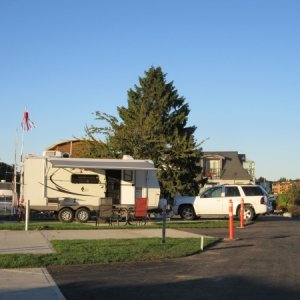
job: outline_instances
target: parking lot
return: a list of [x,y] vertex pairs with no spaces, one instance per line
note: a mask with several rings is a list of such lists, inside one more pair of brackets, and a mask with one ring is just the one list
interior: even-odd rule
[[260,217],[254,224],[242,229],[235,229],[235,238],[232,242],[227,240],[228,233],[227,229],[185,229],[185,231],[225,238],[222,242],[218,243],[201,253],[185,258],[151,262],[121,263],[71,266],[51,266],[48,270],[64,295],[68,300],[86,299],[187,299],[300,299],[300,257],[299,253],[300,245],[300,219],[293,219],[274,216]]

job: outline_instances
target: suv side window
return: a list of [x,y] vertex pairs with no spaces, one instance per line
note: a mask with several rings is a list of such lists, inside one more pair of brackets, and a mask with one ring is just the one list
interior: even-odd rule
[[261,189],[257,186],[242,186],[243,191],[246,196],[264,196],[264,194],[262,190],[263,189]]
[[229,187],[225,187],[225,197],[235,197],[240,196],[240,193],[238,187],[234,186],[227,186]]
[[202,195],[203,198],[210,198],[221,197],[222,192],[222,188],[221,186],[219,187],[213,187],[204,192]]

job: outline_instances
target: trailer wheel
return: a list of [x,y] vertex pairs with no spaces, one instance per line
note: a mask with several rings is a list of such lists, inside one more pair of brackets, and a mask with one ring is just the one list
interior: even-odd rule
[[74,217],[73,210],[69,208],[65,208],[61,209],[58,213],[58,217],[59,221],[66,223],[68,223],[72,222]]
[[75,217],[78,222],[85,223],[89,220],[90,216],[90,211],[88,209],[84,208],[81,208],[77,210],[75,214]]

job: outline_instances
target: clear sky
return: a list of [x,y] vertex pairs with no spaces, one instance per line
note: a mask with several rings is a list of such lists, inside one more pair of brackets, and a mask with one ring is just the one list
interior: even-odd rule
[[160,66],[167,75],[167,81],[173,81],[180,96],[184,96],[190,107],[189,124],[197,126],[196,137],[198,142],[208,139],[203,144],[203,151],[237,151],[246,155],[247,159],[255,161],[257,178],[261,176],[273,181],[285,176],[289,179],[300,178],[300,117],[300,1],[296,0],[144,0],[0,0],[0,102],[1,106],[0,161],[13,164],[17,128],[19,149],[21,142],[21,121],[23,112],[26,106],[31,119],[38,126],[24,135],[24,154],[30,153],[40,155],[45,148],[62,140],[84,136],[84,126],[89,125],[100,125],[94,119],[94,111],[105,112],[117,116],[117,106],[127,106],[127,91],[138,83],[138,78],[152,66]]

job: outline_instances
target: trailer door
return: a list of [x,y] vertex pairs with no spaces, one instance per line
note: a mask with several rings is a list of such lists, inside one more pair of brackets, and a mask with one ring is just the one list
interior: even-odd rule
[[135,171],[131,170],[123,170],[122,172],[121,191],[121,204],[126,205],[134,205],[135,203]]
[[121,187],[120,189],[121,181],[121,170],[106,170],[106,197],[111,197],[113,201],[113,204],[120,204],[120,193]]

